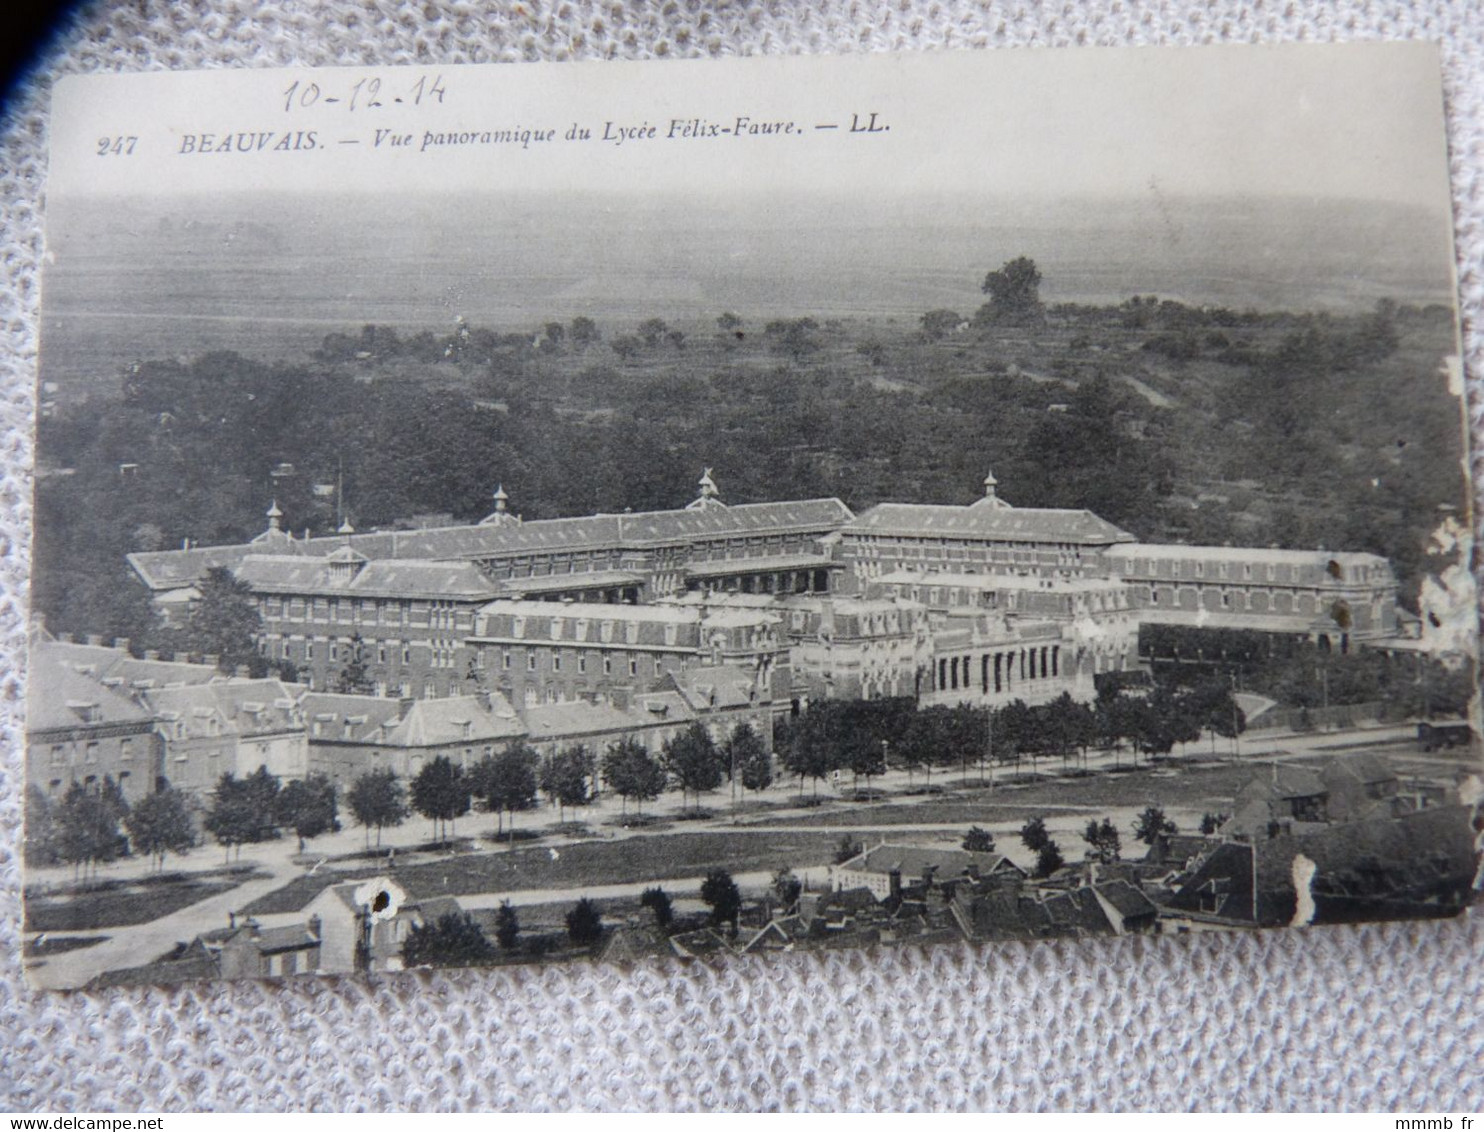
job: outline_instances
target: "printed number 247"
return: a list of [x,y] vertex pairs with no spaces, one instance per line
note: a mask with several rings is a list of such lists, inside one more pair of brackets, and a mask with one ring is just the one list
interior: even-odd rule
[[118,156],[130,155],[133,153],[138,140],[137,136],[120,136],[116,137],[104,137],[97,140],[97,156],[103,156],[113,155]]

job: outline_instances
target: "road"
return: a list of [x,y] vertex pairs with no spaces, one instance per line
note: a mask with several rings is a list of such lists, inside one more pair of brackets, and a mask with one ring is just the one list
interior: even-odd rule
[[[230,891],[220,893],[146,924],[112,929],[103,943],[27,963],[32,980],[40,987],[76,987],[107,970],[144,963],[204,930],[227,926],[229,915],[306,872],[293,838],[249,847],[242,858],[261,874]],[[723,828],[739,836],[771,836],[804,832],[857,837],[871,844],[871,837],[957,843],[966,827],[966,821],[872,822],[870,814],[875,805],[933,804],[920,795],[904,795],[910,777],[903,771],[891,771],[872,782],[885,795],[878,804],[847,802],[826,792],[826,806],[842,806],[838,821],[820,823],[820,809],[795,806],[797,781],[778,783],[760,796],[775,807],[771,812],[742,815],[734,825],[724,799],[718,799],[713,821],[687,824],[684,830],[606,829],[614,839]],[[1312,759],[1316,754],[1365,750],[1401,756],[1409,763],[1444,769],[1462,766],[1461,760],[1420,754],[1412,727],[1399,726],[1316,733],[1244,736],[1238,744],[1218,744],[1240,749],[1235,761],[1261,763]],[[998,849],[1024,867],[1034,863],[1019,844],[1018,829],[1029,809],[1046,810],[1048,829],[1065,847],[1076,843],[1084,815],[1110,816],[1121,829],[1131,826],[1138,808],[1076,802],[1052,802],[990,796],[978,791],[961,797],[985,818],[974,820],[995,835]],[[702,878],[680,872],[665,880],[594,886],[581,885],[485,893],[459,898],[468,909],[494,907],[506,899],[523,906],[573,901],[584,895],[597,899],[631,897],[656,883],[678,896],[696,891]],[[349,829],[313,841],[311,854],[322,858],[314,868],[365,867],[365,859],[335,861],[362,848],[363,831]],[[423,859],[416,846],[426,841],[428,826],[416,820],[384,833],[386,847],[396,849],[399,865]],[[215,851],[199,851],[168,866],[172,871],[199,872],[221,866]],[[100,877],[125,880],[142,876],[150,867],[147,861],[125,860],[101,868]],[[620,814],[620,801],[603,798],[583,815],[589,827],[600,828]],[[66,884],[70,869],[29,870],[27,884]],[[1171,806],[1166,813],[1184,828],[1193,828],[1202,817],[1199,808]],[[827,884],[826,862],[800,862],[795,871],[808,873],[810,885]],[[557,812],[521,816],[522,828],[541,829],[557,824]],[[744,873],[736,878],[745,889],[760,891],[772,878],[765,873]],[[1094,753],[1085,761],[1088,770],[1109,769],[1115,759]],[[1042,760],[1043,778],[1051,784],[1058,762]],[[672,817],[676,804],[651,808],[651,812]],[[475,821],[482,830],[489,818],[463,819],[466,832]],[[1092,783],[1080,778],[1068,790],[1086,790]],[[953,794],[952,774],[936,776]],[[274,922],[293,922],[296,912],[270,918]]]

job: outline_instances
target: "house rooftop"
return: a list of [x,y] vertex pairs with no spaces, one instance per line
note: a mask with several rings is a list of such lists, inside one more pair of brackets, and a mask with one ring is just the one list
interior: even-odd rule
[[979,541],[1100,546],[1133,541],[1134,536],[1086,510],[1021,508],[1006,505],[984,506],[984,501],[967,506],[891,503],[879,503],[842,528],[843,533],[853,535],[881,535],[962,539]]

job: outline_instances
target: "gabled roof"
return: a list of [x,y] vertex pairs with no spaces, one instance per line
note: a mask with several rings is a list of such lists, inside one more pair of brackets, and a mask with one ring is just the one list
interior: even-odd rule
[[[295,698],[281,681],[274,679],[246,680],[216,680],[208,684],[153,689],[143,692],[144,700],[158,717],[183,724],[187,736],[224,734],[242,736],[273,734],[302,729],[303,721]],[[212,731],[207,721],[215,718],[221,729],[217,732]]]
[[28,734],[81,727],[126,724],[148,724],[153,718],[152,713],[94,679],[59,662],[39,651],[31,658],[26,717]]
[[755,702],[757,689],[755,677],[736,665],[726,664],[689,668],[670,674],[678,692],[695,712],[722,710],[743,707]]
[[605,514],[515,523],[481,524],[294,540],[285,535],[265,543],[130,554],[127,558],[151,590],[181,588],[197,581],[216,565],[235,570],[246,556],[270,550],[273,557],[292,556],[320,560],[346,544],[373,560],[476,560],[528,553],[620,547],[639,547],[748,533],[828,532],[853,519],[853,513],[838,499],[828,498],[639,513]]
[[682,958],[697,958],[712,954],[730,952],[734,949],[729,942],[710,928],[704,928],[670,937],[670,944],[675,953]]
[[1154,915],[1158,912],[1157,907],[1143,892],[1125,880],[1115,880],[1094,885],[1096,892],[1126,918]]
[[463,743],[499,741],[517,738],[525,734],[525,728],[508,702],[498,692],[491,692],[489,706],[478,696],[461,696],[438,699],[422,699],[413,701],[400,721],[389,728],[383,743],[390,746],[407,747],[431,747]]
[[1238,795],[1242,797],[1267,797],[1275,799],[1288,799],[1319,796],[1327,793],[1327,787],[1317,771],[1307,767],[1284,764],[1276,764],[1271,767],[1259,770]]
[[848,534],[881,534],[922,537],[947,537],[1001,542],[1056,543],[1102,546],[1133,541],[1134,536],[1086,510],[1022,508],[1006,506],[959,506],[919,504],[883,503],[871,508],[841,530]]
[[372,743],[382,741],[385,734],[383,728],[392,726],[401,719],[402,705],[399,700],[385,697],[315,692],[307,692],[299,701],[311,742],[331,740]]
[[1176,561],[1222,561],[1254,564],[1313,566],[1325,571],[1331,561],[1347,566],[1389,567],[1388,559],[1368,552],[1354,552],[1268,548],[1127,542],[1109,551],[1113,557],[1128,559],[1143,557]]
[[1072,889],[1049,896],[1044,900],[1043,905],[1055,929],[1064,934],[1079,935],[1108,933],[1112,931],[1112,925],[1090,886]]
[[583,701],[569,701],[564,703],[531,705],[525,708],[523,713],[529,739],[533,742],[583,738],[589,736],[630,730],[643,723],[652,723],[654,720],[642,721],[634,716],[608,704],[596,704]]
[[498,594],[500,587],[470,562],[381,560],[365,562],[353,575],[336,572],[337,564],[355,568],[354,562],[338,564],[330,560],[274,555],[251,555],[244,558],[236,571],[237,577],[258,592],[405,599],[486,600]]
[[921,877],[931,868],[937,880],[962,877],[970,867],[977,868],[980,876],[985,877],[1011,863],[1001,854],[971,852],[959,849],[925,847],[884,843],[853,857],[838,867],[843,870],[887,874],[893,871],[899,872],[904,882]]
[[44,640],[36,642],[33,652],[111,686],[121,686],[133,689],[207,683],[223,676],[216,666],[175,660],[167,661],[134,658],[122,647],[84,644],[67,641]]

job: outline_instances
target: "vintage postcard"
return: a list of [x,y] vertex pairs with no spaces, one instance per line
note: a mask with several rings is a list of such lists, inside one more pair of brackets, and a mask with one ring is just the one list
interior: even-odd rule
[[63,988],[446,966],[665,960],[835,948],[1192,932],[1457,916],[1476,899],[1481,796],[1470,490],[1439,65],[1429,44],[1362,44],[613,63],[67,76],[55,89],[46,208],[26,769],[25,961],[35,986]]

